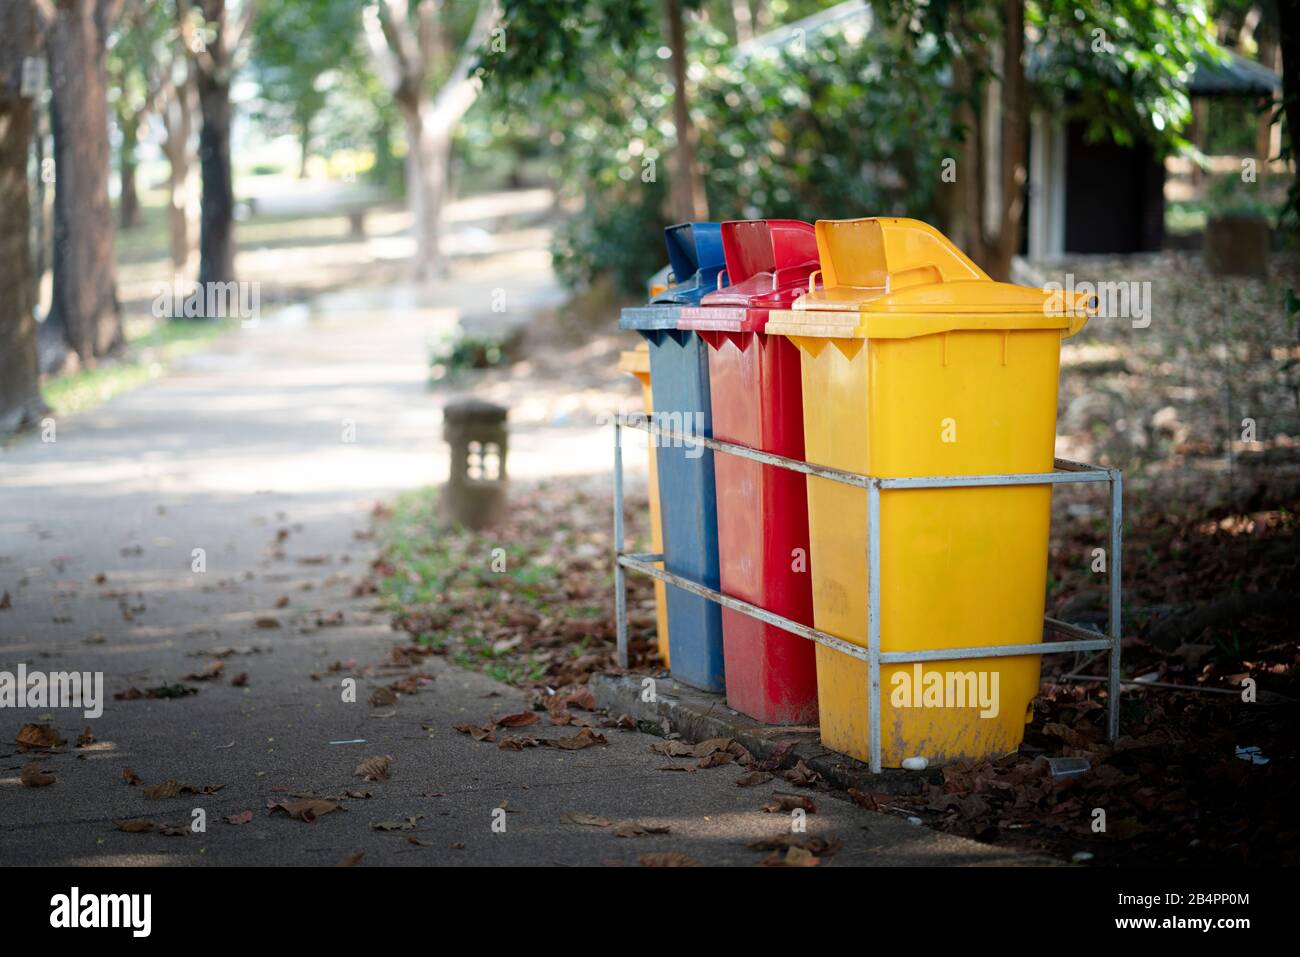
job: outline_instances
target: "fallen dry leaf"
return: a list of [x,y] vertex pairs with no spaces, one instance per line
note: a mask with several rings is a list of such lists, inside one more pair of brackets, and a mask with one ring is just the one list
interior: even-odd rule
[[733,744],[733,739],[727,738],[715,738],[706,740],[697,744],[692,747],[691,752],[692,756],[702,758],[707,757],[717,752],[727,752],[727,749]]
[[461,724],[453,726],[453,729],[462,733],[468,734],[477,741],[495,741],[494,726],[490,724],[485,725]]
[[356,852],[345,856],[334,866],[339,867],[353,867],[360,863],[365,856],[365,852]]
[[254,819],[254,812],[250,809],[237,814],[225,816],[224,819],[227,824],[234,825],[241,825],[249,823]]
[[189,681],[198,682],[218,680],[222,676],[225,666],[222,660],[217,660],[210,663],[199,672],[193,673],[185,676],[184,680]]
[[356,776],[368,781],[375,781],[386,780],[393,760],[390,755],[368,757],[359,763],[353,773]]
[[697,765],[700,769],[705,769],[733,763],[734,759],[733,755],[726,751],[714,751],[700,760]]
[[685,853],[679,852],[656,852],[641,854],[638,859],[641,866],[650,867],[688,867],[699,866],[699,862]]
[[509,750],[520,751],[526,748],[539,746],[543,743],[541,739],[532,736],[524,735],[506,737],[501,739],[497,742],[499,748]]
[[20,776],[21,785],[28,787],[45,787],[55,783],[55,777],[43,770],[41,766],[42,762],[38,760],[31,762],[23,767]]
[[566,738],[548,739],[544,742],[546,746],[560,748],[566,750],[578,750],[597,745],[607,745],[607,738],[589,728],[584,727],[578,734]]
[[369,698],[369,703],[373,706],[389,706],[397,703],[398,699],[398,694],[390,688],[385,687],[381,687],[374,690]]
[[61,737],[55,728],[49,725],[28,723],[22,726],[16,738],[16,743],[21,750],[45,750],[60,747],[66,744],[66,740]]
[[595,815],[576,813],[574,814],[567,814],[562,817],[564,821],[575,824],[603,828],[611,826],[613,822],[609,819]]
[[122,779],[130,786],[136,786],[141,784],[142,780],[132,768],[124,768],[122,772]]
[[796,809],[802,809],[808,813],[816,813],[816,806],[812,799],[803,795],[787,794],[779,792],[773,792],[772,798],[761,810],[771,813],[780,812],[789,812]]
[[783,851],[773,851],[760,863],[763,867],[815,867],[821,863],[820,859],[809,851],[797,846],[792,846]]
[[207,795],[215,794],[222,789],[225,785],[213,785],[197,786],[173,780],[169,780],[160,784],[143,788],[142,793],[146,798],[155,800],[176,798],[184,794]]
[[246,672],[242,672],[231,679],[230,684],[233,687],[243,687],[247,686],[249,679],[249,674]]
[[694,756],[694,747],[683,742],[675,740],[666,740],[652,743],[649,748],[653,752],[672,757]]
[[749,843],[747,847],[754,850],[781,851],[791,848],[798,848],[818,856],[829,856],[837,852],[841,844],[836,840],[808,834],[781,834],[776,836]]
[[84,748],[96,743],[97,739],[90,727],[86,727],[84,731],[78,736],[77,743],[77,748]]
[[773,779],[771,772],[756,770],[747,773],[738,778],[735,783],[737,787],[749,787],[763,784]]
[[277,618],[270,616],[263,616],[255,618],[255,626],[259,629],[267,630],[272,629],[277,629],[281,628],[281,623]]
[[494,719],[491,723],[498,727],[517,728],[527,726],[536,723],[539,719],[539,715],[535,712],[530,711],[510,714]]
[[312,823],[318,818],[339,809],[339,804],[334,801],[319,799],[306,799],[297,801],[283,802],[268,801],[268,813],[273,814],[277,811],[282,811],[295,820]]
[[371,829],[379,831],[400,831],[413,830],[417,825],[419,817],[413,816],[400,821],[385,821],[375,822],[371,824]]
[[118,830],[129,833],[144,833],[153,831],[155,827],[155,823],[148,819],[139,818],[141,819],[131,819],[117,820],[113,821],[114,827]]
[[794,768],[785,772],[784,777],[786,781],[797,786],[811,787],[816,783],[823,780],[822,775],[808,767],[803,760],[799,760]]

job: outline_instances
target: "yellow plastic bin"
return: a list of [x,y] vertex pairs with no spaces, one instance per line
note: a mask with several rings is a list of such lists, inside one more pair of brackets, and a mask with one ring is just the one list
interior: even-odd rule
[[[1041,472],[1053,469],[1060,341],[1086,324],[1083,300],[993,281],[937,230],[919,221],[892,217],[816,223],[823,287],[801,296],[790,310],[771,313],[767,332],[787,335],[800,349],[807,461],[852,472],[888,478]],[[1042,642],[1051,486],[882,490],[880,506],[880,630],[882,652]],[[1003,754],[1018,748],[1040,678],[1038,655],[885,665],[881,669],[882,766],[899,767],[906,758],[925,758],[931,764]],[[815,628],[867,647],[867,492],[861,489],[809,475],[808,500]],[[864,761],[869,760],[868,664],[820,645],[816,647],[822,743]]]
[[[619,366],[620,371],[633,375],[638,379],[642,387],[643,411],[648,415],[653,412],[648,343],[642,342],[636,349],[621,352]],[[651,437],[647,435],[648,449],[648,490],[652,547],[654,553],[663,553],[658,478],[655,444]],[[656,604],[657,634],[657,645],[660,656],[666,667],[670,664],[669,651],[666,591],[666,584],[655,579],[654,585]]]

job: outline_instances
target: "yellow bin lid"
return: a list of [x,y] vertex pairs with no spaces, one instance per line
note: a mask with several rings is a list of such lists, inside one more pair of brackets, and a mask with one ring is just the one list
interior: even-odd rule
[[873,217],[847,220],[818,220],[816,230],[823,288],[816,288],[817,272],[810,276],[809,291],[797,299],[790,310],[771,311],[766,332],[799,337],[860,338],[909,338],[957,330],[1004,330],[1061,329],[1064,338],[1080,331],[1097,308],[1086,294],[1032,288],[993,281],[942,233],[925,223],[914,219]]

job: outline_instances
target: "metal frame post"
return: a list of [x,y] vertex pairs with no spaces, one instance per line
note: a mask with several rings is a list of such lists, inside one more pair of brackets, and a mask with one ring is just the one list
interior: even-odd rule
[[867,609],[869,722],[869,765],[872,773],[880,773],[882,766],[881,692],[880,577],[881,570],[880,539],[881,492],[878,480],[872,478],[867,489],[868,554],[867,559],[868,588]]
[[1122,565],[1123,493],[1122,473],[1117,469],[1109,468],[1111,501],[1110,505],[1111,531],[1110,539],[1108,636],[1111,641],[1109,660],[1109,689],[1108,732],[1111,742],[1119,737],[1121,680]]
[[622,561],[626,547],[624,527],[624,499],[620,417],[616,413],[613,423],[614,447],[614,511],[615,589],[617,643],[617,665],[625,670],[629,665],[627,606],[627,593],[625,577],[625,567]]

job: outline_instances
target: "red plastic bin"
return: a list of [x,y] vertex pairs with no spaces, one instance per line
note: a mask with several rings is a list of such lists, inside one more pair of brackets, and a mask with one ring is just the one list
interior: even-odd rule
[[[800,354],[788,338],[764,334],[769,309],[788,309],[797,296],[807,291],[808,278],[819,266],[814,226],[790,219],[723,222],[721,229],[728,285],[704,296],[699,306],[683,308],[677,327],[696,331],[707,344],[714,438],[797,459],[804,457]],[[721,591],[804,624],[813,624],[806,481],[802,474],[723,454],[715,455]],[[725,607],[722,611],[726,695],[729,707],[768,724],[812,724],[818,719],[815,651],[812,642]]]

